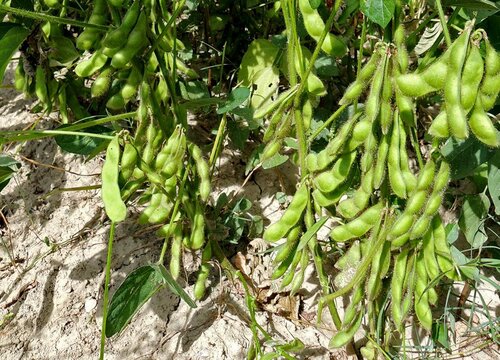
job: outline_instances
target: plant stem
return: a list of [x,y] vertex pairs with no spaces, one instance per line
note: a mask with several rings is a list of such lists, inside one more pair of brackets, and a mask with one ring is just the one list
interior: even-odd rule
[[441,0],[437,0],[435,1],[439,16],[440,20],[443,30],[447,47],[450,47],[452,43],[446,20],[441,2]]
[[308,139],[309,143],[313,143],[311,142],[325,129],[335,120],[342,114],[349,104],[344,104],[333,113],[313,134]]
[[4,5],[0,5],[0,13],[2,12],[11,13],[23,17],[30,18],[41,21],[45,21],[53,23],[71,25],[78,27],[87,28],[93,28],[100,31],[107,32],[111,27],[105,25],[101,25],[84,22],[71,19],[67,18],[63,18],[56,16],[49,15],[13,7],[8,6]]
[[108,305],[109,287],[111,270],[112,254],[112,250],[116,224],[112,221],[110,228],[108,243],[107,256],[106,266],[105,273],[105,279],[103,299],[103,312],[102,325],[101,336],[100,351],[100,355],[99,359],[102,360],[104,359],[104,355],[106,336],[106,325],[108,309]]

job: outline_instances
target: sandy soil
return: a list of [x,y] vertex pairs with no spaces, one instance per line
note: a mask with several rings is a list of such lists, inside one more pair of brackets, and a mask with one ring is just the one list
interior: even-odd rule
[[[100,185],[99,174],[103,159],[99,157],[86,162],[81,156],[63,153],[51,138],[5,148],[5,152],[21,162],[23,166],[0,196],[0,232],[2,243],[0,254],[0,350],[2,359],[97,359],[99,345],[106,246],[109,224],[103,214],[99,191],[59,191],[64,188]],[[214,286],[206,299],[194,311],[166,289],[152,298],[136,316],[123,333],[109,340],[106,349],[107,359],[244,359],[252,338],[243,290],[240,285],[221,277],[214,271],[210,278]],[[357,356],[350,350],[328,350],[328,342],[334,330],[326,314],[324,324],[316,327],[317,284],[310,278],[303,291],[294,297],[285,292],[279,292],[275,284],[269,281],[270,257],[260,253],[269,246],[256,238],[243,251],[232,258],[233,262],[259,285],[265,295],[256,319],[278,342],[285,342],[297,337],[305,343],[306,349],[298,355],[299,359],[351,359]],[[154,232],[136,224],[136,213],[132,210],[130,217],[118,227],[112,263],[111,294],[132,269],[156,261],[163,240],[155,237]],[[282,211],[274,196],[275,192],[293,189],[293,172],[290,168],[283,171],[258,171],[244,188],[243,194],[255,203],[252,210],[271,220],[277,218]],[[39,119],[29,112],[31,103],[13,90],[0,88],[0,131],[26,128]],[[237,153],[227,151],[215,186],[227,192],[238,189],[243,182],[244,165],[240,163]],[[446,356],[482,359],[499,358],[498,350],[488,344],[482,352],[472,355],[474,347],[486,338],[470,338],[465,323],[459,322],[457,326],[459,348]],[[498,311],[498,295],[486,289],[492,312]],[[50,127],[55,120],[49,117],[40,119],[39,128]],[[192,293],[192,274],[187,273],[186,292]],[[409,354],[414,358],[421,358],[423,353]],[[463,345],[470,339],[473,345]],[[364,341],[361,333],[357,338]]]

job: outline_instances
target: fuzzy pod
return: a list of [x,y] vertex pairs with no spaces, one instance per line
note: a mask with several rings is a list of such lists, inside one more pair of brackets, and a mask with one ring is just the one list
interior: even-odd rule
[[484,70],[484,62],[478,47],[473,44],[471,44],[469,52],[464,64],[461,81],[461,100],[462,106],[468,114],[471,109],[472,109],[476,101],[476,97],[478,96],[480,83],[483,78]]
[[107,34],[103,41],[103,45],[108,48],[119,48],[123,46],[126,42],[129,35],[136,23],[140,13],[141,0],[135,0],[132,4],[128,9],[123,18],[122,22],[119,27],[115,29]]
[[479,140],[485,144],[492,147],[499,147],[499,135],[492,121],[482,106],[482,98],[478,97],[474,109],[471,114],[468,123],[473,133],[477,138]]
[[126,206],[121,197],[119,182],[120,147],[118,136],[115,136],[110,142],[107,148],[106,155],[106,159],[103,166],[101,176],[102,181],[101,194],[106,213],[112,222],[120,222],[125,219],[127,211]]
[[422,170],[421,171],[418,176],[417,183],[417,190],[422,191],[428,191],[434,180],[436,167],[434,161],[431,159],[429,159]]
[[386,164],[389,147],[390,138],[389,134],[384,134],[386,135],[382,135],[377,151],[376,163],[374,169],[374,174],[373,185],[376,190],[380,188],[385,177],[386,170],[387,164]]
[[388,156],[388,171],[390,184],[392,189],[397,196],[401,198],[407,198],[407,191],[405,181],[403,175],[402,175],[400,159],[401,154],[400,147],[400,130],[399,121],[394,121],[394,124],[389,145]]
[[442,220],[439,214],[436,214],[432,220],[431,227],[432,225],[432,232],[436,257],[440,270],[450,279],[454,280],[458,280],[460,279],[455,269],[455,264],[451,255],[448,243],[446,237],[446,231],[442,222]]
[[369,202],[370,196],[371,198],[373,188],[374,168],[372,168],[362,176],[360,187],[355,191],[352,197],[341,202],[336,209],[339,214],[346,219],[350,219],[354,217],[361,211],[365,209]]
[[365,113],[366,117],[370,122],[374,122],[378,115],[380,108],[382,90],[384,83],[384,79],[386,78],[390,81],[386,76],[387,72],[386,67],[388,66],[387,55],[385,52],[381,62],[381,66],[378,67],[373,77],[369,94],[365,103]]
[[421,97],[429,93],[439,90],[428,84],[423,78],[420,74],[410,73],[412,74],[406,74],[400,75],[396,78],[396,82],[399,90],[404,96],[415,97]]
[[431,125],[428,130],[430,135],[437,138],[448,138],[449,136],[449,128],[446,110],[443,109],[434,119],[431,124]]
[[352,151],[344,154],[336,161],[331,170],[329,170],[319,174],[314,180],[314,184],[317,189],[324,193],[329,193],[333,191],[338,187],[345,182],[350,171],[353,163],[356,157],[356,151]]
[[378,203],[364,211],[364,212],[355,219],[343,225],[338,226],[333,228],[330,234],[330,236],[334,241],[339,242],[344,242],[351,239],[359,237],[365,234],[375,225],[378,220],[380,216],[380,212],[382,209],[382,203]]
[[269,242],[275,242],[286,236],[291,229],[299,222],[307,205],[309,196],[309,188],[304,184],[302,184],[295,194],[290,204],[280,220],[267,228],[264,232],[263,239]]
[[[298,2],[299,8],[302,14],[306,31],[315,41],[318,41],[325,26],[324,22],[317,10],[311,7],[309,0],[299,0]],[[337,37],[330,33],[328,33],[321,47],[322,50],[328,54],[334,56],[343,56],[347,50],[345,43]]]

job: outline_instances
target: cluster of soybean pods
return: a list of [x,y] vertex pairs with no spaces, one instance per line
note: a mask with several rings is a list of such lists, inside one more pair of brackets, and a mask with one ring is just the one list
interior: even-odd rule
[[[394,43],[377,43],[371,57],[360,70],[356,80],[346,89],[339,105],[359,103],[356,111],[338,129],[324,149],[317,153],[311,152],[306,156],[307,176],[301,183],[282,218],[265,230],[264,239],[273,243],[286,239],[276,250],[274,278],[282,278],[282,287],[292,284],[292,292],[297,291],[302,283],[304,270],[309,262],[309,254],[303,242],[311,237],[310,230],[314,223],[326,215],[333,220],[328,247],[341,248],[344,252],[335,265],[339,271],[334,280],[337,290],[322,297],[321,306],[334,301],[337,297],[351,293],[351,300],[345,312],[340,330],[333,336],[330,346],[341,347],[351,340],[367,315],[370,332],[374,337],[384,299],[389,295],[392,330],[403,332],[406,318],[414,314],[423,328],[430,331],[433,323],[432,306],[437,304],[439,297],[435,288],[441,278],[459,279],[459,274],[451,256],[443,222],[439,212],[450,177],[450,166],[439,154],[437,145],[419,161],[419,165],[411,166],[408,152],[411,136],[417,129],[415,99],[433,92],[442,92],[444,100],[440,113],[433,121],[429,131],[433,137],[464,139],[469,135],[468,128],[482,142],[490,146],[498,146],[498,132],[486,112],[493,107],[500,90],[500,56],[490,44],[483,29],[472,32],[472,24],[468,23],[453,44],[433,63],[412,73],[408,72],[409,57],[404,45],[405,30],[400,25],[395,32]],[[367,358],[375,358],[375,347],[370,343],[361,350]],[[484,52],[480,51],[480,42],[484,42]]]

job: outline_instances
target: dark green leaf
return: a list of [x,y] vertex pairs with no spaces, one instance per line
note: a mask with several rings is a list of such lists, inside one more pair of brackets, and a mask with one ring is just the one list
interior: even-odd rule
[[0,192],[3,190],[10,180],[14,174],[20,166],[20,163],[19,163],[12,158],[7,156],[1,155],[0,156]]
[[328,217],[323,217],[318,221],[313,225],[313,226],[308,229],[306,233],[304,233],[300,239],[297,249],[297,251],[300,251],[305,247],[312,237],[316,235],[316,234],[325,223],[328,219]]
[[497,151],[495,155],[490,159],[488,166],[488,191],[495,207],[495,213],[500,216],[500,151]]
[[462,209],[462,213],[459,220],[459,225],[469,244],[474,248],[480,247],[487,239],[484,227],[484,220],[488,214],[488,210],[490,206],[490,202],[487,196],[483,193],[478,195],[472,195],[466,196]]
[[486,0],[443,0],[443,6],[454,6],[472,9],[473,10],[497,10],[500,8],[499,5],[492,1]]
[[455,262],[459,266],[460,272],[468,278],[473,280],[478,278],[479,274],[479,269],[476,265],[470,264],[471,260],[466,257],[463,253],[454,246],[450,246],[450,252]]
[[320,77],[327,77],[338,76],[339,74],[339,70],[336,63],[335,59],[329,56],[323,55],[322,55],[318,57],[314,64],[315,71],[316,69],[316,74]]
[[193,100],[207,99],[210,98],[210,95],[206,84],[201,81],[188,81],[182,82],[182,80],[179,84],[180,91],[183,99],[190,101]]
[[19,25],[13,23],[9,23],[1,22],[0,25],[0,83],[2,82],[4,75],[5,70],[12,57],[19,47],[24,41],[31,31]]
[[[105,139],[88,136],[62,135],[58,135],[54,137],[57,144],[65,151],[72,153],[83,155],[87,155],[91,154],[94,150],[102,145],[107,141]],[[101,134],[108,134],[111,132],[109,128],[102,126],[97,125],[86,129],[85,131],[90,133]],[[60,127],[59,126],[58,130],[62,130],[68,125],[64,125]]]
[[366,0],[360,3],[361,10],[367,17],[367,18],[383,27],[384,28],[388,25],[394,14],[395,6],[395,0]]
[[134,315],[160,288],[164,286],[164,282],[160,273],[152,266],[143,266],[130,273],[114,294],[109,305],[109,310],[106,322],[106,337],[110,337],[122,331],[126,326]]
[[447,324],[445,320],[439,320],[438,322],[434,322],[432,325],[432,337],[434,342],[444,347],[445,349],[450,350],[450,344],[448,334],[448,328]]
[[238,149],[243,149],[248,138],[250,133],[249,127],[242,121],[228,121],[227,125],[228,129],[228,133],[230,138],[234,144]]
[[317,9],[321,4],[323,0],[309,0],[310,5],[312,9]]
[[264,169],[268,169],[272,168],[277,167],[285,163],[289,158],[287,155],[282,155],[278,153],[263,162],[262,166]]
[[249,200],[245,198],[242,198],[236,203],[233,209],[233,212],[238,213],[245,212],[249,210],[252,206],[252,202]]
[[470,175],[471,175],[478,166],[487,161],[495,154],[496,150],[488,147],[471,136],[469,138],[463,141],[457,141],[451,138],[445,143],[441,150],[442,154],[450,165],[452,173],[450,177],[454,180],[461,179]]
[[164,265],[160,264],[154,264],[150,266],[156,271],[158,276],[160,276],[173,293],[177,295],[192,308],[196,308],[197,306],[195,302],[191,298],[175,280],[167,270]]
[[217,111],[217,114],[222,114],[230,111],[237,108],[247,100],[250,94],[250,89],[245,87],[235,88],[229,95],[228,98]]

